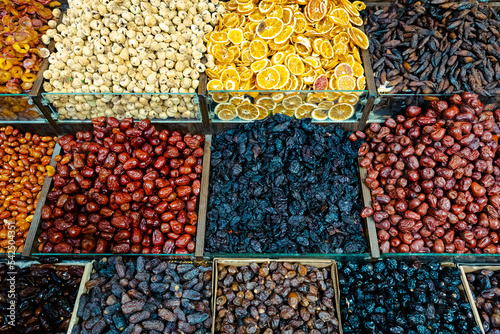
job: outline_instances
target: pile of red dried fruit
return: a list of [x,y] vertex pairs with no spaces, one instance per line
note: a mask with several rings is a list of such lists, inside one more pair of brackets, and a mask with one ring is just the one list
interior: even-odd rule
[[381,252],[490,253],[500,253],[499,235],[500,223],[500,160],[498,154],[498,135],[500,131],[500,109],[495,111],[484,111],[484,106],[476,94],[464,93],[460,95],[453,95],[448,101],[432,101],[426,110],[413,106],[407,108],[405,115],[387,119],[383,125],[374,123],[363,133],[358,132],[357,136],[368,141],[359,148],[359,155],[364,157],[360,165],[367,168],[368,175],[365,182],[371,190],[373,208],[367,207],[362,212],[363,218],[373,215],[377,228]]
[[146,253],[185,254],[194,252],[197,218],[196,209],[200,187],[204,138],[199,135],[186,134],[183,138],[179,132],[159,131],[147,120],[134,123],[132,119],[124,119],[120,122],[115,118],[93,118],[93,132],[79,132],[75,135],[65,135],[58,140],[64,154],[57,157],[57,172],[53,179],[54,188],[47,196],[47,203],[42,209],[42,219],[39,251],[46,253]]

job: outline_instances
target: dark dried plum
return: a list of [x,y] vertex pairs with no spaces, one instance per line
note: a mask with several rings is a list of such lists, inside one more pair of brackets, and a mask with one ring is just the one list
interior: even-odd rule
[[360,213],[361,207],[359,179],[356,159],[360,141],[352,142],[342,130],[333,126],[324,127],[312,124],[310,120],[294,120],[282,114],[262,120],[242,125],[235,129],[231,129],[214,136],[212,143],[211,177],[207,219],[207,239],[205,244],[207,252],[252,253],[362,253],[367,250],[367,243],[363,236]]
[[439,263],[399,262],[394,259],[390,259],[372,264],[362,264],[351,262],[338,263],[342,322],[344,334],[386,333],[397,334],[425,334],[464,333],[477,334],[481,333],[472,315],[472,310],[469,303],[461,294],[459,288],[461,284],[460,273],[457,267],[442,267]]

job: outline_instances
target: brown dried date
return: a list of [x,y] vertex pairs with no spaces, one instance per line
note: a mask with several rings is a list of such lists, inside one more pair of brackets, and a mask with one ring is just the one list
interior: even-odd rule
[[[134,122],[129,119],[119,121],[114,118],[98,118],[93,121],[93,132],[78,132],[75,136],[69,135],[61,137],[60,144],[64,155],[57,158],[57,173],[54,177],[54,191],[50,192],[42,212],[42,230],[48,231],[53,227],[52,233],[41,235],[39,250],[45,252],[59,251],[64,252],[108,252],[161,253],[165,250],[174,253],[185,253],[194,251],[194,241],[197,219],[184,220],[181,228],[177,230],[175,241],[164,247],[169,239],[170,225],[162,225],[178,217],[186,217],[187,213],[195,210],[200,188],[204,137],[188,134],[182,136],[179,132],[159,131],[148,121]],[[63,235],[55,234],[55,230],[61,231]]]

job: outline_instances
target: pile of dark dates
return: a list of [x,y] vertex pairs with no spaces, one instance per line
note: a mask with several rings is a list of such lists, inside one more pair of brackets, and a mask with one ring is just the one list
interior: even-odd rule
[[426,264],[416,261],[412,262],[389,260],[372,263],[362,263],[354,262],[338,263],[338,270],[340,289],[340,296],[343,332],[347,334],[454,334],[462,333],[477,334],[481,332],[473,316],[471,307],[466,298],[462,296],[460,289],[462,284],[458,267],[444,267],[437,263]]
[[477,309],[482,322],[483,328],[486,334],[500,334],[500,290],[499,286],[500,278],[500,274],[497,270],[496,272],[490,269],[483,269],[482,271],[467,274],[467,279],[471,290],[474,296]]
[[339,325],[336,314],[336,302],[334,289],[330,268],[320,268],[296,263],[274,262],[254,263],[238,267],[218,264],[218,272],[215,332],[224,334],[241,333],[261,333],[265,334],[280,333],[307,333],[311,334],[330,333],[338,333]]
[[208,265],[187,263],[176,264],[163,261],[157,258],[148,258],[140,257],[135,261],[125,261],[120,257],[112,257],[96,262],[90,279],[86,284],[87,292],[81,296],[77,313],[79,320],[78,324],[72,329],[72,334],[83,333],[132,334],[147,333],[151,334],[166,333],[174,334],[187,333],[194,333],[199,334],[210,333],[212,322],[210,306],[212,277],[212,267]]
[[0,333],[4,334],[31,333],[41,333],[66,334],[72,314],[84,269],[82,266],[67,266],[48,264],[35,264],[22,269],[2,263],[0,267]]

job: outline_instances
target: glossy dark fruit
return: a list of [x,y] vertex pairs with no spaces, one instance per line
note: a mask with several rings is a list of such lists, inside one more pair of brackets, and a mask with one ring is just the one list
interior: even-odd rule
[[489,269],[485,269],[467,274],[467,280],[474,297],[475,303],[479,313],[484,329],[487,334],[496,334],[500,332],[500,290],[498,286],[500,278],[500,273]]
[[86,285],[88,290],[82,297],[78,309],[78,314],[83,328],[90,327],[102,316],[105,321],[102,333],[140,333],[142,328],[150,333],[197,333],[202,334],[211,332],[212,321],[210,305],[211,295],[212,269],[210,263],[186,264],[179,264],[162,261],[157,258],[148,258],[140,257],[135,260],[124,261],[121,257],[113,257],[94,263],[94,271]]
[[[7,265],[3,262],[0,266],[0,333],[10,334],[25,333],[66,333],[69,325],[84,269],[84,266],[58,266],[50,264],[36,264],[23,268]],[[10,313],[11,301],[15,301],[15,313]],[[14,320],[7,315],[14,314]]]
[[461,333],[480,334],[481,332],[473,317],[471,307],[467,299],[461,291],[462,287],[460,272],[457,267],[444,267],[437,263],[428,263],[398,261],[391,259],[374,263],[360,262],[347,262],[337,263],[339,280],[342,323],[344,334],[377,334],[398,333],[402,334]]
[[[339,327],[335,304],[335,296],[333,282],[331,277],[330,268],[318,268],[313,266],[287,262],[271,262],[257,263],[253,262],[239,267],[218,265],[218,271],[215,332],[224,334],[241,333],[256,333],[257,328],[263,333],[283,332],[290,333],[302,333],[307,328],[306,333],[316,334],[323,333],[338,333]],[[301,271],[302,275],[297,275],[297,271]]]
[[207,219],[207,231],[206,250],[210,252],[251,253],[362,253],[366,251],[367,245],[362,233],[361,206],[358,170],[356,163],[357,153],[360,143],[349,140],[347,133],[334,126],[321,127],[308,120],[296,120],[283,115],[277,115],[261,121],[252,122],[224,132],[214,136],[212,144],[210,186]]

